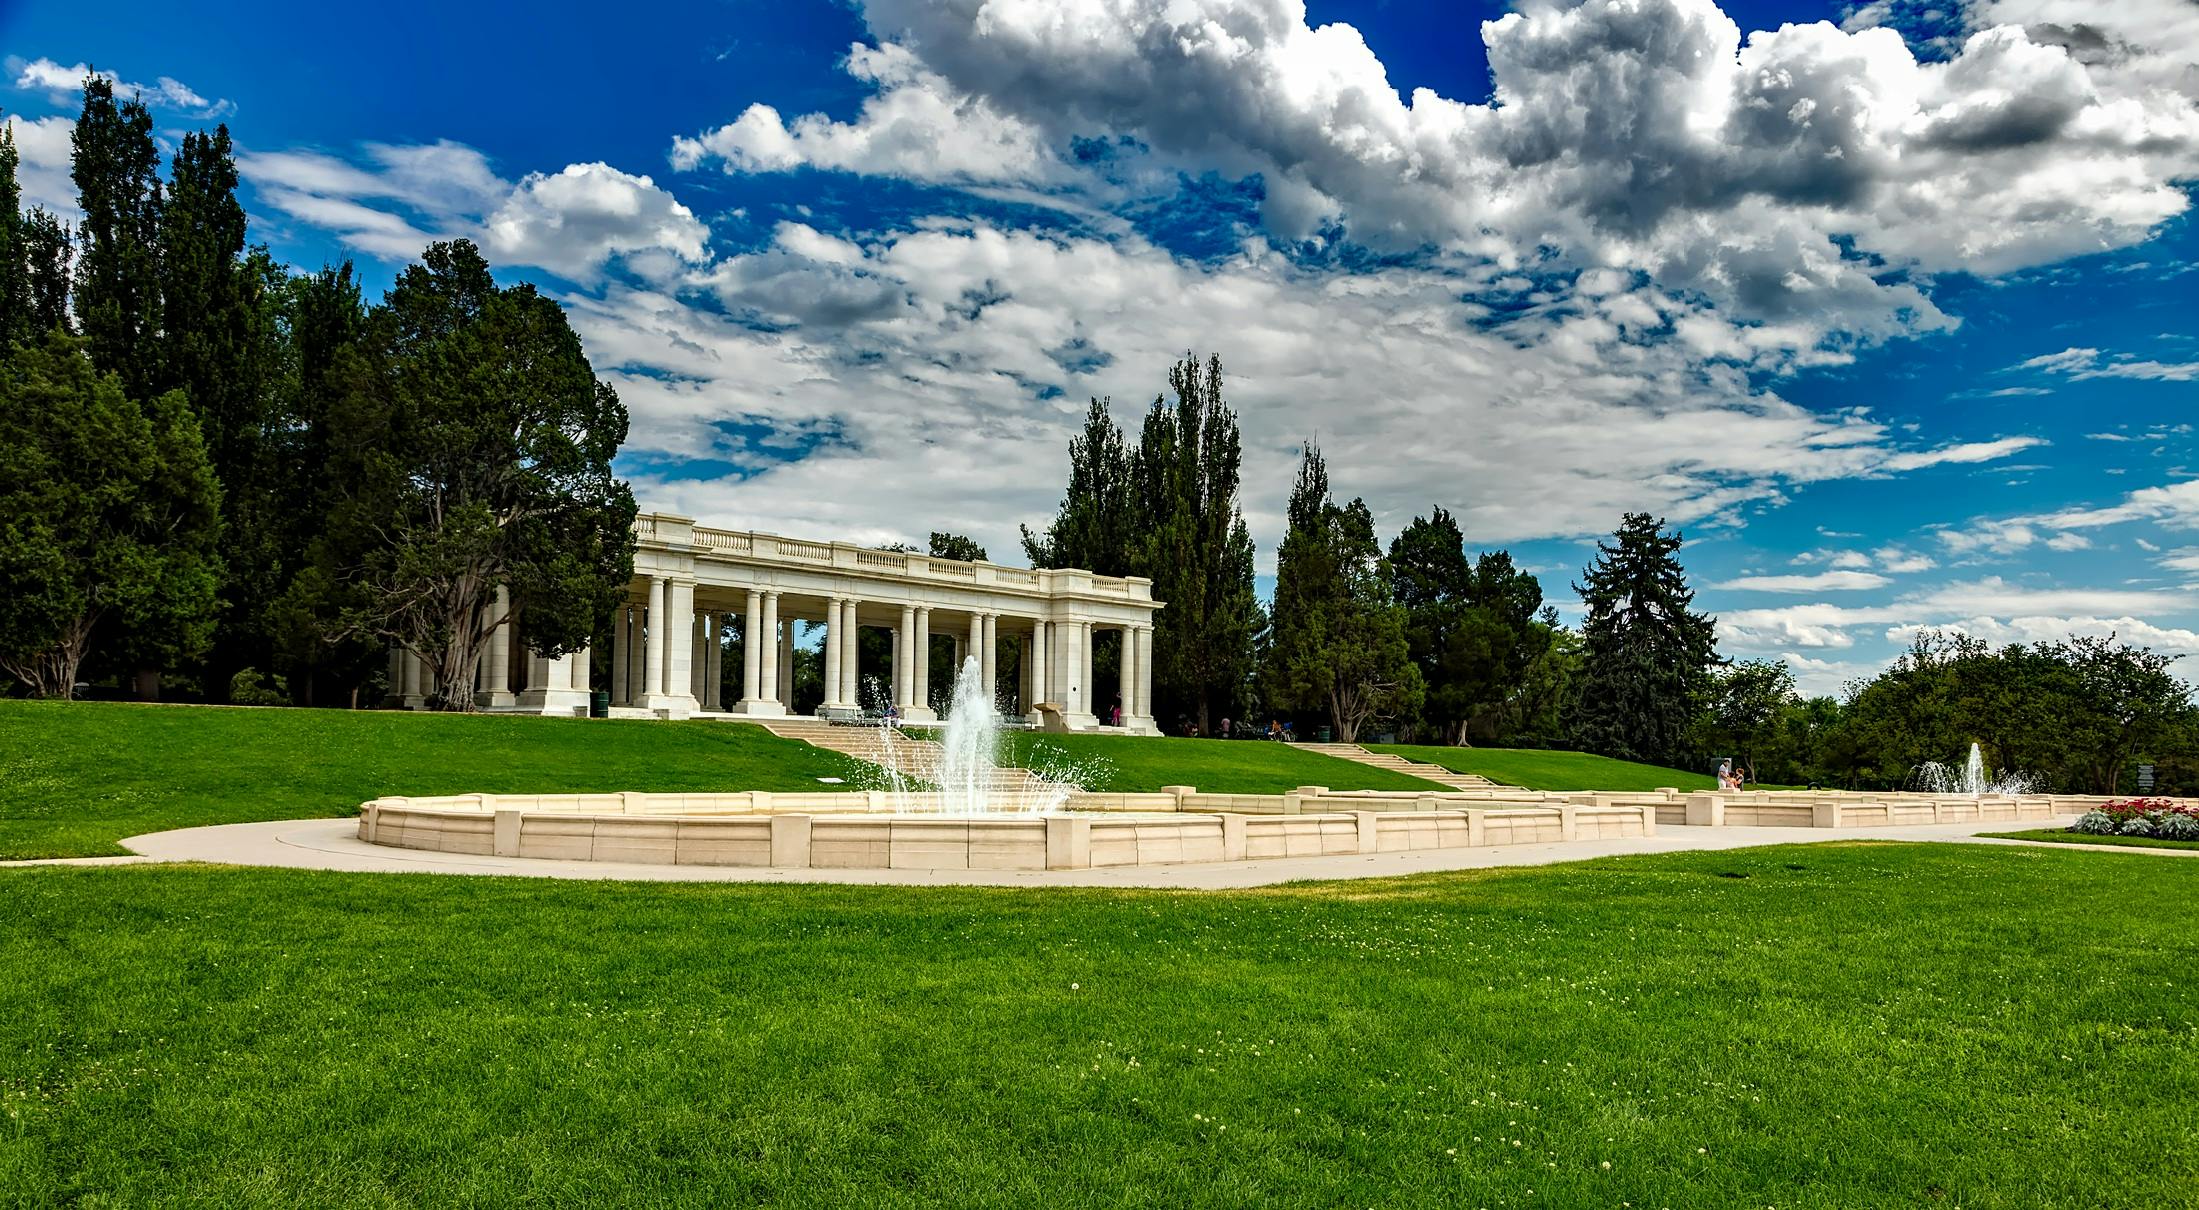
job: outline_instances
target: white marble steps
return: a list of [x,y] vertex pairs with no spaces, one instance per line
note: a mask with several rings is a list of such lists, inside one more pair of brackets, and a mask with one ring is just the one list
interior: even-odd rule
[[1386,769],[1457,789],[1509,788],[1480,775],[1459,773],[1433,764],[1414,761],[1396,754],[1373,752],[1355,743],[1300,743],[1297,747],[1376,768]]
[[[936,741],[918,739],[897,731],[890,752],[875,727],[835,725],[811,719],[786,719],[782,720],[757,720],[765,729],[780,737],[806,742],[818,748],[837,752],[909,777],[922,778],[937,765],[944,751]],[[1044,797],[1055,789],[1050,783],[1029,769],[1010,766],[993,769],[986,788],[990,794],[1006,797]]]

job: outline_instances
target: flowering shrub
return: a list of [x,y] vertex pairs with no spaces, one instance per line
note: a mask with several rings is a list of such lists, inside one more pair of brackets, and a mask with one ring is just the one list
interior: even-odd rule
[[2162,839],[2186,841],[2199,841],[2199,815],[2191,812],[2168,812],[2155,821],[2155,835]]
[[2110,802],[2082,816],[2072,827],[2072,831],[2086,834],[2127,836],[2199,841],[2199,808],[2179,805],[2168,799],[2141,799]]

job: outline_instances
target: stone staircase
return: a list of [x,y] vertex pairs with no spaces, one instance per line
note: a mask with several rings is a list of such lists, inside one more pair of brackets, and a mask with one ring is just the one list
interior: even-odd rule
[[1414,761],[1396,754],[1373,752],[1357,744],[1345,743],[1299,743],[1296,747],[1375,768],[1381,768],[1461,790],[1477,789],[1510,788],[1480,775],[1458,773],[1433,764]]
[[[837,725],[810,718],[758,719],[757,723],[776,736],[805,742],[817,748],[837,752],[913,779],[926,779],[939,764],[945,751],[936,741],[916,738],[895,730],[890,749],[877,726]],[[992,769],[985,788],[991,799],[1037,801],[1057,795],[1065,789],[1025,768],[1009,766]]]

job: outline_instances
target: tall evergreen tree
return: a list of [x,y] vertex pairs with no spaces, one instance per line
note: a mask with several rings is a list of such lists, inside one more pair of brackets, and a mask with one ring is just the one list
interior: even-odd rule
[[1599,543],[1597,556],[1574,589],[1586,604],[1584,661],[1573,726],[1576,741],[1586,749],[1619,758],[1668,762],[1683,757],[1683,744],[1716,660],[1713,619],[1692,610],[1693,594],[1677,556],[1683,539],[1646,513],[1627,513],[1611,544]]
[[12,123],[0,123],[0,349],[23,342],[37,332],[31,320],[27,217],[22,212],[18,174],[19,156]]
[[172,660],[193,658],[209,639],[218,571],[219,490],[191,415],[178,391],[142,404],[127,397],[118,376],[96,372],[80,340],[52,330],[38,343],[19,347],[0,369],[0,465],[10,469],[0,488],[0,666],[38,695],[67,697],[94,645],[124,638],[141,652]]
[[77,260],[76,313],[96,367],[120,375],[126,395],[140,399],[154,398],[161,378],[159,236],[161,189],[158,177],[159,159],[149,112],[139,99],[117,103],[111,80],[92,74],[84,82],[83,106],[72,136],[72,176],[79,190],[81,251]]
[[[331,637],[392,641],[420,655],[433,670],[442,709],[471,710],[474,664],[490,629],[515,619],[525,648],[550,658],[579,649],[605,628],[631,577],[636,507],[629,487],[612,474],[611,462],[627,432],[627,413],[610,387],[598,381],[560,307],[528,285],[499,288],[472,243],[434,244],[401,276],[369,324],[362,355],[338,358],[348,384],[330,422],[337,461],[358,468],[315,551]],[[499,586],[509,589],[512,613],[488,609]]]
[[1429,518],[1415,517],[1390,544],[1388,564],[1393,599],[1405,613],[1408,648],[1426,686],[1422,718],[1450,742],[1459,742],[1473,707],[1473,670],[1467,666],[1472,651],[1466,641],[1475,584],[1474,571],[1465,554],[1463,536],[1453,517],[1439,506]]
[[161,386],[182,388],[199,418],[213,464],[224,486],[224,530],[229,576],[223,587],[220,625],[205,679],[210,689],[229,685],[233,674],[247,666],[265,667],[272,658],[268,609],[285,576],[273,460],[265,438],[271,426],[279,359],[279,298],[288,273],[262,250],[245,256],[246,216],[235,195],[238,181],[228,130],[223,125],[211,133],[186,133],[172,161],[170,182],[160,212]]
[[1361,498],[1339,508],[1330,498],[1325,462],[1317,447],[1308,441],[1288,506],[1289,529],[1278,554],[1278,572],[1269,655],[1263,674],[1269,702],[1285,710],[1326,713],[1339,741],[1354,742],[1367,723],[1419,709],[1425,687],[1420,670],[1413,663],[1406,633],[1407,612],[1392,599],[1393,571],[1382,557],[1370,511]]
[[72,236],[68,226],[41,207],[34,207],[24,219],[21,235],[26,264],[27,328],[39,338],[55,330],[74,332],[69,307],[72,267]]
[[1132,563],[1132,539],[1139,502],[1132,489],[1132,465],[1124,434],[1111,417],[1108,399],[1092,398],[1082,432],[1070,442],[1070,479],[1055,520],[1040,534],[1023,527],[1022,543],[1032,566],[1042,568],[1072,567],[1112,576],[1130,575]]
[[1187,356],[1170,369],[1169,382],[1176,399],[1157,398],[1146,416],[1131,471],[1131,494],[1141,512],[1131,565],[1152,580],[1154,596],[1165,603],[1154,621],[1154,696],[1156,713],[1190,715],[1205,734],[1219,712],[1237,710],[1252,669],[1253,638],[1259,619],[1253,584],[1252,544],[1240,510],[1241,440],[1234,411],[1224,400],[1220,358]]

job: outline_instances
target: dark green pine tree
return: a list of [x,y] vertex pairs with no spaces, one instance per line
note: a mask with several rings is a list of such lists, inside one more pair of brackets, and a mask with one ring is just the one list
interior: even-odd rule
[[12,124],[0,125],[0,349],[20,344],[39,332],[32,324],[27,236],[27,217],[22,213],[18,173],[19,157]]
[[58,329],[66,333],[75,332],[69,309],[73,239],[68,226],[42,208],[33,208],[25,218],[21,230],[26,266],[28,327],[41,338]]
[[94,75],[86,77],[82,110],[72,135],[73,171],[83,217],[78,232],[82,248],[76,264],[76,313],[96,367],[120,376],[127,397],[141,400],[156,397],[161,377],[159,235],[160,192],[158,150],[153,139],[151,115],[139,99],[117,103],[111,81]]
[[1287,529],[1278,551],[1278,565],[1266,654],[1261,666],[1262,691],[1268,703],[1281,712],[1307,714],[1324,708],[1340,581],[1329,532],[1330,497],[1325,461],[1318,447],[1308,440],[1286,509]]
[[1138,509],[1131,563],[1136,573],[1151,578],[1154,597],[1166,603],[1154,620],[1154,709],[1164,720],[1179,714],[1193,718],[1204,735],[1219,714],[1239,711],[1250,675],[1259,613],[1253,586],[1251,541],[1239,507],[1241,440],[1234,411],[1224,401],[1220,359],[1187,356],[1169,370],[1174,403],[1158,397],[1147,414],[1131,469],[1130,507]]
[[278,301],[287,273],[263,251],[245,257],[246,215],[235,195],[238,179],[226,126],[209,133],[186,133],[171,163],[171,177],[160,212],[161,387],[182,389],[196,413],[224,493],[224,538],[228,578],[222,588],[222,613],[205,680],[217,694],[244,667],[268,668],[274,654],[268,611],[285,575],[280,496],[265,435],[270,431],[279,356]]
[[1123,432],[1110,416],[1108,399],[1092,398],[1083,431],[1070,442],[1070,479],[1055,520],[1040,534],[1023,527],[1022,542],[1031,566],[1042,568],[1072,567],[1112,576],[1132,575],[1131,536],[1135,529],[1138,502],[1131,481],[1131,459]]
[[1456,742],[1472,709],[1470,674],[1461,666],[1471,654],[1465,641],[1475,585],[1474,571],[1465,554],[1463,535],[1452,515],[1438,506],[1428,518],[1415,517],[1390,544],[1388,561],[1393,601],[1404,611],[1409,652],[1427,687],[1421,723],[1448,742]]
[[490,629],[506,620],[486,609],[499,585],[508,589],[526,649],[549,658],[580,649],[604,630],[632,575],[636,507],[629,487],[610,466],[627,433],[628,417],[614,390],[596,377],[561,307],[528,284],[499,289],[475,246],[463,240],[432,245],[401,276],[369,320],[359,353],[336,358],[345,387],[330,416],[342,494],[315,549],[315,575],[326,590],[317,600],[329,637],[395,643],[421,655],[434,671],[441,709],[471,710],[474,662]]
[[1683,742],[1716,661],[1713,619],[1692,609],[1693,594],[1677,556],[1683,540],[1646,513],[1627,513],[1611,544],[1599,543],[1597,556],[1574,589],[1586,604],[1584,663],[1571,731],[1583,749],[1625,759],[1668,762],[1684,758]]

